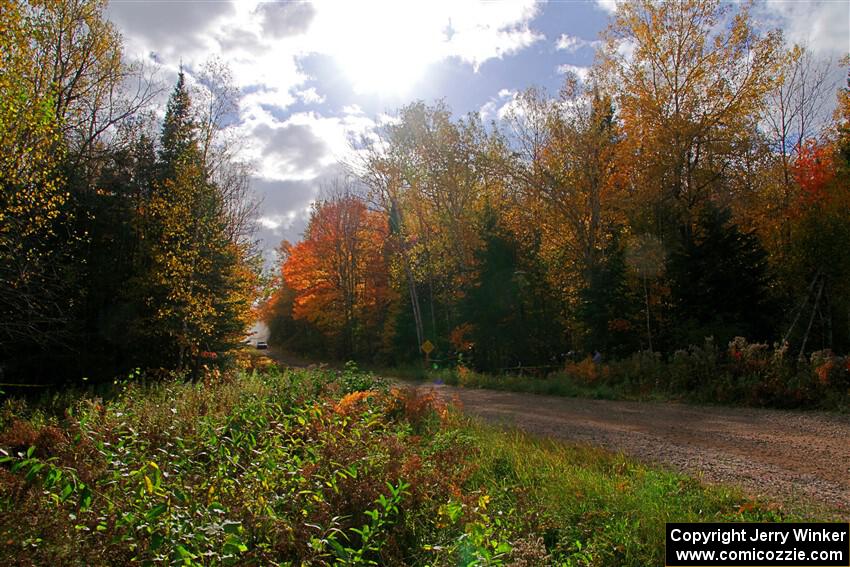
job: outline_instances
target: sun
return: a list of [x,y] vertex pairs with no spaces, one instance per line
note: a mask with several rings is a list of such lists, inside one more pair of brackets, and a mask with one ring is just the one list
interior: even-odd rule
[[391,49],[377,37],[362,42],[359,46],[336,55],[335,59],[356,92],[401,96],[409,93],[415,85],[423,78],[425,69],[430,62],[427,51],[418,52],[414,49],[407,48]]
[[445,56],[447,43],[445,32],[446,22],[442,21],[440,16],[424,8],[424,4],[401,2],[349,2],[336,5],[326,22],[317,22],[316,32],[324,36],[325,47],[330,53],[356,92],[399,96],[408,94],[417,83],[423,79],[429,66]]

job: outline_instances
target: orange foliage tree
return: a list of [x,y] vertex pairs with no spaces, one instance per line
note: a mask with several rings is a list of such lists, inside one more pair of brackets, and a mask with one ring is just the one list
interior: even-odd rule
[[829,144],[819,144],[810,140],[803,144],[793,165],[792,170],[793,177],[802,190],[799,205],[806,207],[823,202],[827,197],[826,187],[832,180],[835,174],[833,163],[834,148]]
[[362,200],[349,193],[315,203],[303,240],[293,245],[286,243],[283,248],[285,259],[281,270],[285,283],[295,294],[292,311],[293,318],[306,320],[316,326],[332,344],[337,355],[347,356],[368,350],[382,330],[389,294],[387,271],[384,259],[384,244],[388,235],[388,225],[383,215],[368,209]]

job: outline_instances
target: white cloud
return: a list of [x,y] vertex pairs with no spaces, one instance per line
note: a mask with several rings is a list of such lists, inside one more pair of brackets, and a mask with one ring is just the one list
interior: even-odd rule
[[208,31],[217,27],[221,22],[233,17],[235,13],[234,4],[219,2],[157,2],[154,9],[146,2],[129,1],[127,2],[113,2],[108,5],[106,13],[107,17],[119,26],[124,33],[128,53],[142,53],[145,57],[153,51],[168,60],[187,55],[191,57],[213,47],[213,41]]
[[584,48],[598,48],[603,42],[599,40],[588,40],[566,34],[562,34],[556,42],[556,48],[570,53],[574,53]]
[[452,57],[468,64],[476,71],[487,61],[511,55],[545,38],[528,26],[542,6],[534,0],[519,0],[508,2],[437,0],[433,2],[399,2],[395,0],[366,0],[359,2],[317,1],[274,3],[246,0],[238,2],[158,2],[154,9],[140,2],[116,2],[110,12],[127,39],[128,52],[145,59],[154,51],[166,66],[175,68],[180,61],[190,70],[211,56],[218,56],[230,64],[236,83],[243,85],[262,85],[281,100],[307,97],[318,104],[302,86],[310,78],[299,68],[299,59],[312,54],[329,55],[358,93],[378,93],[390,99],[407,93],[424,75],[431,65]]
[[518,91],[512,89],[504,88],[499,90],[496,97],[491,97],[490,100],[480,107],[479,114],[482,120],[486,121],[496,118],[503,119],[507,112],[514,102],[517,95]]
[[506,119],[509,115],[518,116],[524,115],[524,111],[518,97],[519,92],[515,92],[509,100],[502,105],[497,111],[497,115],[500,120]]
[[315,13],[315,8],[311,2],[263,2],[257,7],[256,11],[262,18],[263,33],[278,37],[287,37],[305,33],[309,28]]
[[589,67],[580,66],[568,64],[559,65],[557,69],[558,73],[563,74],[572,73],[576,75],[581,82],[586,82],[589,75],[590,69]]
[[262,198],[263,210],[258,220],[260,227],[258,235],[266,244],[267,258],[271,259],[274,255],[267,252],[276,248],[282,239],[293,241],[298,240],[309,219],[312,203],[320,193],[322,187],[345,173],[341,167],[335,164],[322,170],[318,176],[312,179],[284,181],[259,177],[252,178],[252,188]]
[[239,138],[243,140],[243,154],[257,165],[259,176],[268,180],[285,181],[305,181],[320,177],[326,170],[339,162],[352,159],[353,155],[350,140],[361,136],[372,137],[377,126],[376,121],[368,117],[356,105],[352,105],[338,116],[326,116],[314,111],[294,113],[284,117],[282,113],[255,101],[247,107],[243,106],[242,121],[238,127]]
[[361,2],[316,2],[316,13],[309,31],[300,47],[305,52],[323,53],[332,56],[358,92],[375,92],[383,94],[404,93],[422,77],[429,65],[448,58],[457,58],[471,65],[476,70],[486,61],[514,53],[542,39],[542,35],[530,29],[529,24],[540,7],[532,0],[505,2],[458,2],[443,0],[428,2],[367,1]]
[[310,87],[310,88],[298,91],[296,95],[303,103],[308,104],[321,104],[325,102],[326,98],[318,93],[315,87]]
[[240,100],[240,112],[243,119],[250,119],[269,114],[270,109],[283,110],[294,102],[295,98],[288,92],[282,92],[278,89],[268,87],[263,85],[242,96]]
[[401,124],[401,118],[397,115],[382,113],[378,114],[376,122],[377,126],[396,125]]
[[479,114],[482,120],[485,121],[491,119],[496,115],[499,105],[498,101],[490,100],[479,108]]
[[281,125],[270,126],[264,123],[254,128],[252,133],[263,143],[262,156],[273,160],[278,179],[291,179],[315,177],[317,171],[323,164],[328,153],[327,144],[319,137],[311,126],[288,121]]
[[616,45],[616,50],[619,56],[623,57],[627,61],[632,61],[638,46],[637,41],[630,38],[619,40]]
[[229,64],[235,84],[242,86],[261,85],[266,104],[273,98],[277,106],[284,107],[294,101],[293,91],[309,78],[300,71],[291,40],[279,40],[263,32],[264,22],[262,15],[256,12],[256,2],[158,2],[152,5],[145,2],[128,1],[110,3],[107,14],[123,33],[126,55],[131,59],[146,60],[153,59],[168,71],[169,80],[181,63],[190,72],[212,57],[217,57]]
[[780,27],[784,32],[788,42],[805,45],[818,55],[839,56],[850,52],[850,2],[836,0],[811,2],[769,1],[756,5],[755,15],[761,19],[763,27]]
[[258,222],[265,228],[274,231],[278,231],[281,229],[288,229],[296,218],[297,213],[293,209],[284,214],[275,214],[259,217]]
[[[246,91],[239,101],[239,122],[231,127],[242,146],[242,157],[258,166],[251,186],[263,199],[259,233],[271,247],[282,237],[294,239],[305,224],[320,185],[341,173],[339,162],[355,159],[350,139],[361,137],[375,139],[375,128],[398,121],[396,116],[385,114],[370,118],[361,107],[346,101],[330,110],[326,103],[332,92],[305,71],[304,62],[308,56],[321,55],[337,65],[356,93],[376,93],[394,101],[421,80],[431,65],[450,59],[461,61],[477,71],[485,62],[511,55],[543,39],[543,35],[529,28],[541,6],[534,0],[503,2],[441,0],[415,3],[384,0],[265,3],[257,0],[241,0],[237,2],[114,2],[108,12],[125,38],[125,51],[130,59],[154,60],[164,68],[162,79],[172,85],[180,63],[190,74],[211,57],[218,57],[230,66],[234,82]],[[500,92],[494,112],[499,115],[515,94],[506,89]],[[315,109],[311,112],[292,113],[290,107],[298,101]]]
[[595,6],[600,9],[606,12],[611,13],[615,13],[617,5],[617,0],[595,0]]
[[580,39],[574,36],[570,36],[566,34],[562,34],[559,38],[556,43],[556,48],[560,50],[564,50],[570,52],[577,51],[580,46]]

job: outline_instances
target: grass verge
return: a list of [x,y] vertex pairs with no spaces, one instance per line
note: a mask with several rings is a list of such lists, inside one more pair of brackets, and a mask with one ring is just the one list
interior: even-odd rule
[[521,375],[510,374],[498,375],[476,372],[463,368],[427,369],[414,365],[407,365],[398,367],[374,369],[376,373],[418,383],[426,382],[441,383],[469,388],[519,392],[566,397],[577,397],[593,399],[628,400],[680,400],[682,396],[671,395],[661,391],[648,390],[644,392],[638,392],[624,384],[601,382],[583,382],[564,374],[552,374],[545,376]]

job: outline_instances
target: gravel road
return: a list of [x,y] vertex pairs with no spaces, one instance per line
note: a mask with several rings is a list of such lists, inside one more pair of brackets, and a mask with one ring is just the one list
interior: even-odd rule
[[558,438],[571,442],[591,444],[624,453],[640,460],[658,463],[697,476],[710,483],[731,483],[742,487],[751,495],[795,503],[816,502],[850,516],[850,416],[760,409],[695,406],[671,403],[592,400],[430,385],[444,398],[457,400],[465,411],[496,423],[517,427],[530,433]]

